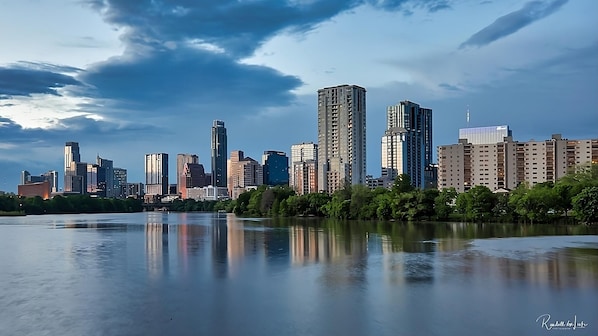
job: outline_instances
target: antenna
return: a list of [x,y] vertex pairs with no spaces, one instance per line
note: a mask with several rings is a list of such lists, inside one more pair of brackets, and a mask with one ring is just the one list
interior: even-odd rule
[[468,106],[467,104],[466,117],[466,122],[467,128],[469,128],[470,116],[469,104]]

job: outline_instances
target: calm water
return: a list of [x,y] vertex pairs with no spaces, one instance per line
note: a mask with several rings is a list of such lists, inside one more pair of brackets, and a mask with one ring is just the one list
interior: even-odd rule
[[316,220],[281,221],[238,219],[231,215],[199,214],[139,213],[135,214],[55,215],[0,218],[0,335],[524,335],[598,335],[598,238],[596,228],[499,225],[427,224],[423,225],[355,223],[349,225]]

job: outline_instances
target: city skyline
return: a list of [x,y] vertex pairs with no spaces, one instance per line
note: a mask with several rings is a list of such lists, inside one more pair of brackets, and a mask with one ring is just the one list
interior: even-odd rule
[[[557,132],[574,139],[596,138],[598,95],[598,47],[592,14],[598,11],[596,1],[547,0],[522,3],[487,1],[369,1],[221,1],[202,5],[173,0],[133,6],[125,0],[59,2],[43,0],[34,2],[7,2],[0,13],[0,28],[13,33],[0,36],[3,47],[0,66],[0,190],[15,192],[21,170],[37,174],[51,169],[62,173],[60,153],[66,141],[78,141],[87,150],[83,162],[93,162],[97,154],[128,170],[129,181],[143,181],[143,166],[138,164],[144,153],[195,153],[206,163],[210,155],[209,125],[215,120],[226,120],[228,132],[228,152],[237,148],[256,158],[265,150],[289,151],[291,144],[317,141],[317,107],[313,104],[315,90],[333,85],[354,84],[368,89],[367,137],[370,143],[384,133],[385,108],[407,98],[434,109],[434,147],[454,142],[456,128],[509,124],[521,140],[544,139]],[[367,146],[367,174],[379,176],[380,149]],[[161,141],[149,141],[148,135]],[[466,124],[466,110],[471,118]]]

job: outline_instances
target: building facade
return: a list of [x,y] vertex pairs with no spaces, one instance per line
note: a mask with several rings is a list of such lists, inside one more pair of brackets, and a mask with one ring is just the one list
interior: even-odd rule
[[205,173],[204,165],[197,163],[185,163],[183,170],[182,176],[184,181],[179,191],[181,198],[185,199],[190,198],[194,198],[189,195],[189,190],[195,188],[202,188],[210,185],[211,181],[212,180],[208,180],[209,175]]
[[422,189],[436,182],[429,180],[433,175],[426,172],[432,168],[432,110],[428,108],[423,108],[418,104],[408,101],[403,101],[387,108],[387,129],[382,139],[382,178],[387,181],[386,184],[392,184],[398,175],[403,174],[410,175],[412,186]]
[[115,167],[114,170],[114,177],[116,196],[118,198],[124,198],[128,197],[128,193],[127,182],[128,184],[127,175],[127,170],[122,168],[119,168]]
[[81,163],[80,151],[78,142],[66,142],[64,150],[64,184],[63,189],[65,193],[84,193],[86,186],[86,163],[85,165],[85,170],[80,167],[78,169],[78,164]]
[[214,120],[211,133],[211,151],[212,185],[219,187],[227,187],[227,175],[228,177],[227,168],[227,134],[224,122],[219,120]]
[[475,144],[493,144],[497,143],[502,142],[508,137],[512,137],[512,131],[510,130],[508,125],[501,125],[499,126],[491,126],[483,127],[467,128],[459,129],[459,139],[465,139],[466,143]]
[[228,163],[228,189],[231,199],[237,199],[239,195],[250,188],[254,188],[263,184],[263,172],[262,165],[258,162],[250,157],[244,157],[243,151],[232,151]]
[[176,165],[177,187],[177,193],[182,196],[182,190],[186,183],[186,178],[184,174],[185,172],[185,164],[189,163],[194,164],[199,164],[199,156],[192,154],[177,154]]
[[318,176],[317,172],[318,167],[317,163],[318,153],[318,144],[314,144],[313,142],[306,142],[299,144],[295,144],[291,146],[291,156],[289,180],[289,184],[296,192],[298,194],[302,195],[308,193],[314,193],[318,192]]
[[366,168],[366,89],[355,85],[341,85],[333,87],[329,87],[318,90],[318,189],[324,192],[331,193],[342,188],[346,185],[365,184]]
[[490,190],[507,189],[515,189],[521,182],[533,187],[536,183],[555,182],[562,177],[576,169],[598,162],[598,139],[578,140],[571,140],[563,139],[560,134],[554,134],[550,140],[519,142],[513,141],[511,136],[506,137],[501,143],[472,144],[463,139],[457,144],[438,147],[438,189],[453,187],[460,192],[464,192],[477,185],[487,186]]
[[277,151],[265,151],[262,157],[262,161],[264,180],[264,184],[271,186],[282,185],[289,185],[289,159],[285,152]]
[[168,173],[168,154],[164,153],[155,153],[151,154],[145,154],[145,195],[167,195],[169,190]]

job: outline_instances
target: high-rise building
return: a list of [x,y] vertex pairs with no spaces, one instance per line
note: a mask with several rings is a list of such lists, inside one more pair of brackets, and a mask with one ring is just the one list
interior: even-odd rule
[[168,154],[164,153],[145,154],[145,194],[150,195],[167,195],[169,190],[168,171]]
[[104,190],[100,186],[100,179],[105,178],[105,174],[103,174],[102,169],[99,165],[95,164],[87,164],[86,171],[87,178],[86,179],[87,184],[86,189],[86,193],[102,197],[104,196]]
[[80,154],[78,142],[66,142],[64,152],[64,168],[64,192],[71,193],[84,193],[86,189],[86,163],[84,168],[80,164]]
[[227,135],[224,121],[214,120],[211,135],[211,149],[212,185],[219,187],[227,187],[227,175],[228,177],[227,168]]
[[185,164],[190,163],[195,164],[199,164],[199,156],[192,154],[177,154],[177,163],[176,167],[177,171],[176,170],[177,178],[177,193],[182,195],[182,189],[186,183],[184,174],[185,172]]
[[124,198],[128,197],[127,184],[127,170],[122,168],[116,168],[115,166],[114,171],[114,189],[116,193],[115,197],[120,198]]
[[262,158],[262,162],[264,179],[264,184],[271,186],[282,185],[289,185],[289,160],[285,152],[277,151],[265,151]]
[[45,181],[49,182],[51,192],[54,193],[58,192],[58,183],[59,175],[57,171],[51,170],[41,175],[43,181]]
[[418,104],[408,101],[403,101],[387,108],[387,129],[382,139],[382,178],[390,183],[400,174],[409,174],[412,186],[423,189],[436,181],[427,181],[435,175],[425,172],[432,171],[432,109],[422,108]]
[[438,146],[438,189],[453,187],[460,192],[464,192],[477,185],[487,186],[490,190],[507,189],[514,189],[521,183],[525,182],[530,186],[548,181],[553,182],[578,168],[594,163],[598,163],[598,139],[576,140],[563,139],[560,134],[554,134],[550,140],[541,141],[515,142],[510,135],[500,142],[475,144],[468,143],[466,139],[460,139],[458,144]]
[[306,142],[299,144],[295,144],[291,146],[291,163],[289,180],[291,187],[295,190],[297,194],[301,195],[309,193],[314,193],[318,192],[318,176],[317,171],[318,145],[311,142]]
[[261,165],[255,160],[250,157],[244,157],[243,151],[232,151],[229,159],[227,163],[228,167],[228,188],[231,199],[236,199],[239,195],[250,187],[256,187],[263,184],[263,170]]
[[117,197],[117,190],[115,187],[115,176],[113,164],[112,160],[105,159],[98,156],[96,157],[98,168],[98,191],[100,196],[104,197],[113,198]]
[[318,189],[327,193],[331,193],[342,188],[346,185],[365,184],[366,168],[366,89],[355,85],[341,85],[333,87],[329,87],[318,90]]
[[183,179],[183,183],[178,192],[183,199],[191,198],[190,197],[187,190],[194,188],[201,188],[209,185],[211,181],[207,179],[207,175],[202,164],[196,163],[185,163],[182,175]]

